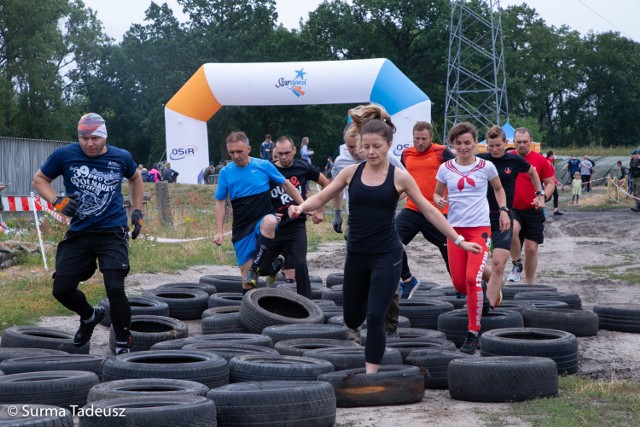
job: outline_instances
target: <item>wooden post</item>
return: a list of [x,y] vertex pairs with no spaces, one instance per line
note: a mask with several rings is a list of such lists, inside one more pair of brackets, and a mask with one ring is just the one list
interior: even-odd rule
[[157,208],[159,213],[159,217],[162,225],[172,225],[172,214],[170,202],[169,185],[167,181],[160,181],[156,183],[156,192]]

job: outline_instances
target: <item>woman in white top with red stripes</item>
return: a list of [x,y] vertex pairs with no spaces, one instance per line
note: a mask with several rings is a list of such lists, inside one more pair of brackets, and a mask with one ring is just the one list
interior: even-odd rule
[[[484,250],[477,254],[469,253],[459,249],[458,242],[448,242],[447,248],[451,277],[455,290],[466,295],[469,320],[468,328],[469,332],[460,350],[465,353],[474,354],[477,347],[483,309],[487,311],[489,307],[484,297],[482,275],[489,254],[491,234],[487,188],[490,183],[493,188],[499,205],[506,207],[506,196],[495,167],[491,162],[477,158],[474,154],[478,142],[476,128],[466,121],[453,126],[448,134],[449,143],[456,151],[456,158],[442,164],[437,172],[434,199],[439,208],[449,204],[448,220],[453,228],[466,240],[480,244]],[[508,230],[510,226],[508,211],[500,209],[500,230]],[[449,196],[444,196],[447,189]]]

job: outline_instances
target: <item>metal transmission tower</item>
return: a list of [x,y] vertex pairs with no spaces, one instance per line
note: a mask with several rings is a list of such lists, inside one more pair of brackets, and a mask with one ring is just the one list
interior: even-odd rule
[[483,16],[479,10],[474,10],[463,0],[453,0],[450,25],[450,37],[448,55],[447,84],[445,106],[445,119],[443,132],[444,136],[453,124],[463,121],[470,121],[480,128],[486,128],[494,124],[501,125],[508,121],[508,107],[502,30],[499,0],[488,0],[489,10],[487,16]]

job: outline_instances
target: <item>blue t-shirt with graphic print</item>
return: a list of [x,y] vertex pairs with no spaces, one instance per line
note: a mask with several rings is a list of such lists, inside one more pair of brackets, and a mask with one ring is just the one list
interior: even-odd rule
[[107,145],[107,152],[97,157],[87,157],[77,142],[57,149],[53,152],[40,168],[43,174],[52,179],[62,175],[66,194],[70,195],[76,193],[80,194],[78,210],[71,221],[69,229],[73,231],[82,231],[94,229],[104,229],[127,225],[127,216],[123,204],[121,185],[123,178],[130,178],[134,176],[137,166],[129,152],[123,149]]

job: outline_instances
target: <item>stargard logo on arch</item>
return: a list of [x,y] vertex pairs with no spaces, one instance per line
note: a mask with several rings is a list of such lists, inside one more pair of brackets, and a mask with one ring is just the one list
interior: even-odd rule
[[195,157],[198,147],[194,145],[183,145],[185,146],[178,147],[171,150],[169,157],[172,160],[179,160],[184,159],[188,157]]
[[300,97],[305,95],[305,92],[302,87],[307,85],[307,80],[304,76],[308,73],[304,71],[304,67],[299,70],[293,70],[296,74],[293,79],[287,79],[283,77],[279,78],[275,86],[277,88],[285,88],[291,91],[296,97]]

